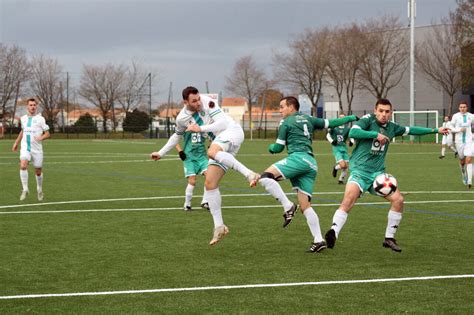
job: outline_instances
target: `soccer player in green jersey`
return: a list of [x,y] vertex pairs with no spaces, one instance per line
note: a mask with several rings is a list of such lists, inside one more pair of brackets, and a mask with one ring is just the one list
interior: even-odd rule
[[[332,146],[332,151],[335,158],[336,164],[333,168],[332,172],[332,176],[335,177],[337,176],[337,171],[341,169],[341,174],[338,180],[338,184],[344,184],[344,180],[347,174],[347,171],[349,159],[349,155],[346,143],[348,136],[350,127],[346,124],[333,128],[329,128],[326,137]],[[344,118],[346,114],[341,113],[338,118]],[[352,138],[349,143],[350,147],[353,145]]]
[[[341,230],[346,221],[348,214],[357,200],[366,190],[375,195],[372,186],[376,176],[385,172],[385,166],[384,164],[390,141],[396,136],[409,135],[422,135],[434,133],[446,134],[449,130],[444,127],[436,129],[417,127],[405,127],[389,121],[392,114],[392,106],[388,99],[379,99],[375,106],[374,113],[365,115],[350,129],[349,137],[356,139],[356,145],[352,153],[349,166],[351,174],[346,185],[343,201],[334,215],[331,228],[325,235],[328,248],[333,248]],[[397,252],[402,252],[394,237],[402,218],[404,199],[398,188],[394,193],[384,198],[390,202],[391,206],[388,215],[388,219],[383,246],[389,248]]]
[[[175,145],[177,150],[178,150],[180,159],[183,161],[184,173],[188,183],[185,192],[185,196],[184,211],[192,211],[191,201],[193,196],[193,192],[196,184],[196,176],[200,174],[201,175],[206,176],[208,164],[208,160],[205,145],[205,136],[201,133],[197,133],[185,132],[184,137],[184,148],[181,148],[180,144]],[[209,206],[203,194],[203,198],[201,202],[201,207],[205,209],[209,210]]]
[[320,129],[333,128],[358,119],[356,116],[348,116],[344,118],[328,120],[312,117],[299,112],[299,102],[294,96],[284,97],[280,102],[280,112],[284,118],[280,124],[277,141],[269,146],[269,152],[273,154],[282,152],[286,145],[288,153],[288,157],[273,164],[262,173],[260,179],[255,181],[250,185],[255,186],[258,181],[271,195],[281,203],[284,209],[284,228],[292,221],[298,207],[288,199],[277,181],[285,179],[290,179],[293,189],[297,191],[298,202],[307,221],[313,240],[308,252],[319,252],[327,247],[321,233],[318,216],[311,205],[311,198],[318,169],[313,153],[312,140],[313,130]]

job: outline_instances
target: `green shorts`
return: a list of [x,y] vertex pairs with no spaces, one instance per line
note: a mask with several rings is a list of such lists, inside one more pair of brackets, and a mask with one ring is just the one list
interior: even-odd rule
[[373,195],[377,195],[373,189],[373,183],[376,177],[380,174],[384,173],[383,171],[373,172],[373,173],[355,170],[350,170],[350,176],[348,179],[347,183],[353,182],[354,183],[358,185],[362,195],[366,191]]
[[272,166],[276,168],[282,175],[284,179],[288,179],[291,181],[293,189],[301,192],[311,197],[318,170],[316,161],[313,156],[303,152],[296,152],[291,154],[286,158],[275,163]]
[[340,162],[341,161],[349,161],[349,155],[346,147],[344,146],[332,146],[332,151],[335,158],[336,163]]
[[208,158],[204,156],[203,157],[196,160],[197,159],[187,159],[183,161],[184,171],[185,177],[195,176],[196,175],[201,174],[205,171],[207,170],[208,164]]

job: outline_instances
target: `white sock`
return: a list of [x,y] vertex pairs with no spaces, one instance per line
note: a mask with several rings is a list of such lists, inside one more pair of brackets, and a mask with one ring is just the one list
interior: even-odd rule
[[465,175],[466,177],[466,167],[465,166],[467,165],[461,165],[460,163],[460,166],[463,178]]
[[337,170],[340,170],[341,168],[342,167],[338,164],[337,163],[335,167],[333,167]]
[[37,188],[37,192],[42,192],[42,186],[43,178],[43,174],[42,174],[38,176],[36,174],[35,178],[36,176]]
[[215,156],[215,160],[220,163],[239,172],[247,178],[253,172],[247,168],[232,155],[230,153],[222,151],[219,151]]
[[214,228],[224,225],[221,209],[221,197],[220,193],[219,188],[214,189],[206,191],[206,197],[208,201],[211,214],[213,218],[214,224]]
[[293,203],[288,199],[286,195],[283,191],[281,187],[278,183],[278,182],[272,179],[268,178],[260,178],[259,183],[264,187],[266,191],[272,195],[275,199],[281,203],[285,211],[290,209],[293,205]]
[[347,169],[342,169],[341,176],[340,174],[339,181],[343,181],[347,174]]
[[347,219],[348,215],[348,213],[339,209],[335,212],[335,213],[333,217],[333,222],[331,228],[332,229],[335,231],[336,235],[337,238],[339,234]]
[[192,185],[188,183],[188,184],[185,191],[185,206],[191,206],[191,202],[193,195],[193,191],[195,186]]
[[467,174],[468,184],[472,184],[472,163],[470,163],[466,165]]
[[454,152],[456,153],[457,151],[455,147],[453,146],[448,147]]
[[207,203],[208,202],[206,198],[206,189],[204,186],[204,190],[202,199],[201,204]]
[[29,191],[28,186],[28,171],[26,170],[20,170],[20,178],[22,186],[22,190],[25,191]]
[[446,148],[444,147],[442,147],[441,154],[441,156],[445,156],[445,154]]
[[304,210],[303,213],[305,216],[307,220],[307,222],[315,243],[322,242],[323,240],[320,227],[318,215],[311,207]]
[[385,236],[387,238],[394,238],[396,232],[399,226],[400,222],[402,218],[402,214],[401,213],[390,210],[388,214],[388,221]]

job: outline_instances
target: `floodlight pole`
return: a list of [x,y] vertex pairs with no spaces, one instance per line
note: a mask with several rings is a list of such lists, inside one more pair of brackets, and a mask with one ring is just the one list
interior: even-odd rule
[[[410,20],[410,111],[412,112],[410,115],[410,126],[414,126],[414,120],[415,100],[415,28],[416,6],[416,0],[408,0],[408,16]],[[410,141],[413,141],[414,137],[410,135]]]

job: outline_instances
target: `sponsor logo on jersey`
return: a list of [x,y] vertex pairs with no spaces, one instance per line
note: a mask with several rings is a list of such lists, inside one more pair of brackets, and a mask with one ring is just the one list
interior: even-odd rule
[[209,108],[214,108],[215,107],[215,103],[212,101],[210,101],[209,104]]

